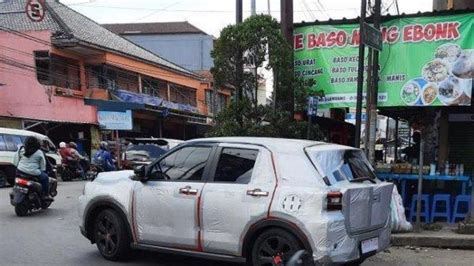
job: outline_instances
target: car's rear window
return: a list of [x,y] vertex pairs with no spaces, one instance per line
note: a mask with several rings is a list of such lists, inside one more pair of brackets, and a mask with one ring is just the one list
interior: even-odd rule
[[362,151],[354,149],[342,149],[314,150],[308,149],[308,155],[317,168],[321,175],[327,177],[331,183],[347,180],[349,181],[357,179],[368,178],[375,179],[376,177],[372,168]]

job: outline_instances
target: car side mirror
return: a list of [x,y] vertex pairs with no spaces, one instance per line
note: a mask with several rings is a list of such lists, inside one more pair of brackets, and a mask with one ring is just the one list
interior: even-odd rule
[[132,178],[133,180],[140,181],[146,181],[146,175],[147,175],[146,171],[146,167],[143,165],[138,166],[134,167],[134,176]]

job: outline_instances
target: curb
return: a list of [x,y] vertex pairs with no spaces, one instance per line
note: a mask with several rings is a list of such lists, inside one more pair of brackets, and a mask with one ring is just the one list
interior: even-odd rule
[[466,235],[442,236],[436,236],[409,234],[400,234],[398,235],[392,235],[391,240],[392,246],[413,246],[424,247],[447,248],[473,250],[474,250],[474,235],[470,235],[466,237]]

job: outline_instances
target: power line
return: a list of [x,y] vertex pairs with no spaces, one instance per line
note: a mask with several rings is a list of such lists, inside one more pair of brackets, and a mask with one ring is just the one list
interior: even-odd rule
[[[133,71],[133,70],[137,70],[134,72],[144,72],[144,71],[150,75],[157,75],[170,78],[181,80],[189,80],[189,78],[182,77],[178,75],[174,75],[163,72],[162,71],[164,70],[158,71],[151,71],[147,69],[137,67],[119,62],[114,61],[112,60],[108,60],[108,62],[112,62],[113,63],[117,66],[126,66]],[[0,26],[0,30],[4,30],[5,31],[16,35],[44,45],[53,46],[54,46],[51,42],[40,39],[34,36],[30,35],[2,26]]]
[[[165,9],[167,10],[161,9],[133,7],[109,6],[103,5],[80,5],[80,7],[93,8],[116,9],[129,10],[146,11],[150,11],[173,12],[178,12],[201,13],[235,13],[235,10],[202,10],[180,9]],[[341,8],[339,9],[326,9],[326,11],[337,11],[348,10],[352,10],[355,8]],[[309,9],[307,10],[294,10],[294,12],[303,13],[309,11],[321,11],[317,9]],[[264,13],[268,12],[268,10],[258,10],[257,13]],[[280,10],[271,10],[272,13],[280,13]],[[251,11],[243,11],[246,13],[251,13]],[[73,6],[73,4],[69,4],[68,6]]]
[[[15,58],[5,55],[0,55],[0,62],[20,69],[45,75],[52,78],[66,82],[66,83],[71,82],[69,75],[57,73],[53,73],[49,71],[44,71],[36,67],[23,62],[20,62]],[[194,101],[198,99],[194,99],[182,93],[179,89],[184,89],[189,90],[189,88],[179,88],[183,86],[182,85],[170,83],[170,85],[173,89],[175,91],[185,98],[191,102],[196,102]],[[74,69],[80,71],[80,67],[74,65],[52,61],[51,60],[49,64],[63,66]],[[34,54],[29,53],[12,48],[1,45],[0,46],[13,51],[30,56],[34,56]],[[97,78],[103,78],[110,82],[112,81],[110,77],[101,75],[97,72],[93,71]],[[133,84],[137,83],[137,80],[132,80],[125,78],[121,78],[121,80],[125,80],[128,84]],[[113,70],[115,71],[124,73],[129,75],[132,73],[121,70]],[[146,79],[142,79],[149,84],[152,89],[157,89],[152,86]],[[78,76],[78,80],[80,84],[80,79]],[[202,99],[198,101],[203,102]],[[190,89],[197,90],[192,88]]]

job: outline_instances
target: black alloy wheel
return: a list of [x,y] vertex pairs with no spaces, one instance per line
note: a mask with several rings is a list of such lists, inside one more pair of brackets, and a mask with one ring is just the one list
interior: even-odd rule
[[296,237],[284,230],[280,229],[271,229],[262,233],[256,240],[254,245],[252,249],[251,258],[252,265],[258,266],[262,266],[285,265],[294,253],[302,248],[302,246]]
[[106,209],[99,213],[96,218],[94,226],[94,233],[97,246],[101,255],[105,258],[109,260],[119,260],[124,258],[128,253],[129,248],[130,244],[130,239],[127,233],[126,228],[124,223],[116,212],[110,209]]

